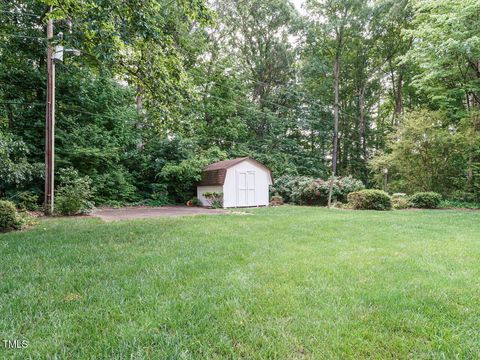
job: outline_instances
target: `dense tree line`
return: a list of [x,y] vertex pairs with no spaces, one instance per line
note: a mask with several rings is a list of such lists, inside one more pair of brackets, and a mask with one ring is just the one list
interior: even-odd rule
[[271,167],[276,177],[283,174],[328,178],[334,168],[339,176],[353,176],[370,188],[382,185],[385,168],[389,170],[389,191],[435,190],[450,198],[480,202],[480,49],[479,0],[423,0],[307,0],[301,13],[287,0],[132,0],[126,1],[14,0],[1,3],[0,17],[0,196],[13,197],[20,191],[43,193],[43,166],[46,66],[46,19],[54,18],[56,36],[52,43],[81,50],[82,55],[57,64],[56,161],[58,170],[72,168],[93,181],[96,203],[172,202],[190,199],[201,168],[211,161],[240,156],[251,156]]

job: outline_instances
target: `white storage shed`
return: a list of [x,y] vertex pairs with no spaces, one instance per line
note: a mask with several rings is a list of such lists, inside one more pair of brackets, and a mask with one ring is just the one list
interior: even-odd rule
[[223,193],[223,208],[242,207],[268,206],[269,202],[269,187],[273,182],[271,171],[265,166],[252,158],[246,157],[234,159],[226,160],[211,164],[203,169],[202,179],[197,188],[197,196],[204,206],[208,206],[209,203],[203,194],[207,192],[212,192]]

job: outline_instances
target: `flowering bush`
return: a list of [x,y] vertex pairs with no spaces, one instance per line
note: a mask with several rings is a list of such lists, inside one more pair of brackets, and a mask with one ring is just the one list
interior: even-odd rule
[[206,199],[208,201],[208,205],[215,209],[224,207],[223,206],[223,193],[219,192],[206,192],[202,194]]
[[398,210],[410,208],[411,204],[409,198],[406,194],[402,193],[394,193],[391,198],[392,198],[392,202],[393,208]]
[[[310,205],[320,205],[322,206],[327,205],[331,180],[315,179],[302,188],[300,192],[300,203]],[[335,201],[345,202],[347,199],[347,195],[352,192],[364,189],[364,186],[362,182],[349,176],[347,177],[337,177],[333,179],[332,194],[332,199]]]
[[275,180],[275,185],[271,187],[271,193],[282,197],[284,202],[289,203],[299,203],[300,190],[315,179],[305,176],[284,175],[280,177]]

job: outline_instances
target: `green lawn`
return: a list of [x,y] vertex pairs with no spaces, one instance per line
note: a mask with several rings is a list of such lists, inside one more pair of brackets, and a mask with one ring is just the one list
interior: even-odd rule
[[[360,212],[299,207],[250,210],[253,215],[221,215],[105,223],[93,218],[44,220],[33,230],[0,235],[0,358],[63,358],[68,359],[139,358],[234,358],[325,359],[392,358],[478,358],[480,354],[480,212],[436,211]],[[21,350],[4,349],[3,339],[27,339],[30,346]]]

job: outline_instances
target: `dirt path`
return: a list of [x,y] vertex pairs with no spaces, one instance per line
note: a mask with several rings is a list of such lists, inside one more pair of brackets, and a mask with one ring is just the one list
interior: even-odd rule
[[211,214],[216,215],[225,213],[228,211],[221,209],[209,209],[197,207],[176,206],[154,207],[134,206],[136,207],[110,208],[100,208],[95,210],[92,215],[100,218],[106,221],[110,221],[134,219],[157,217],[168,217],[187,216]]

